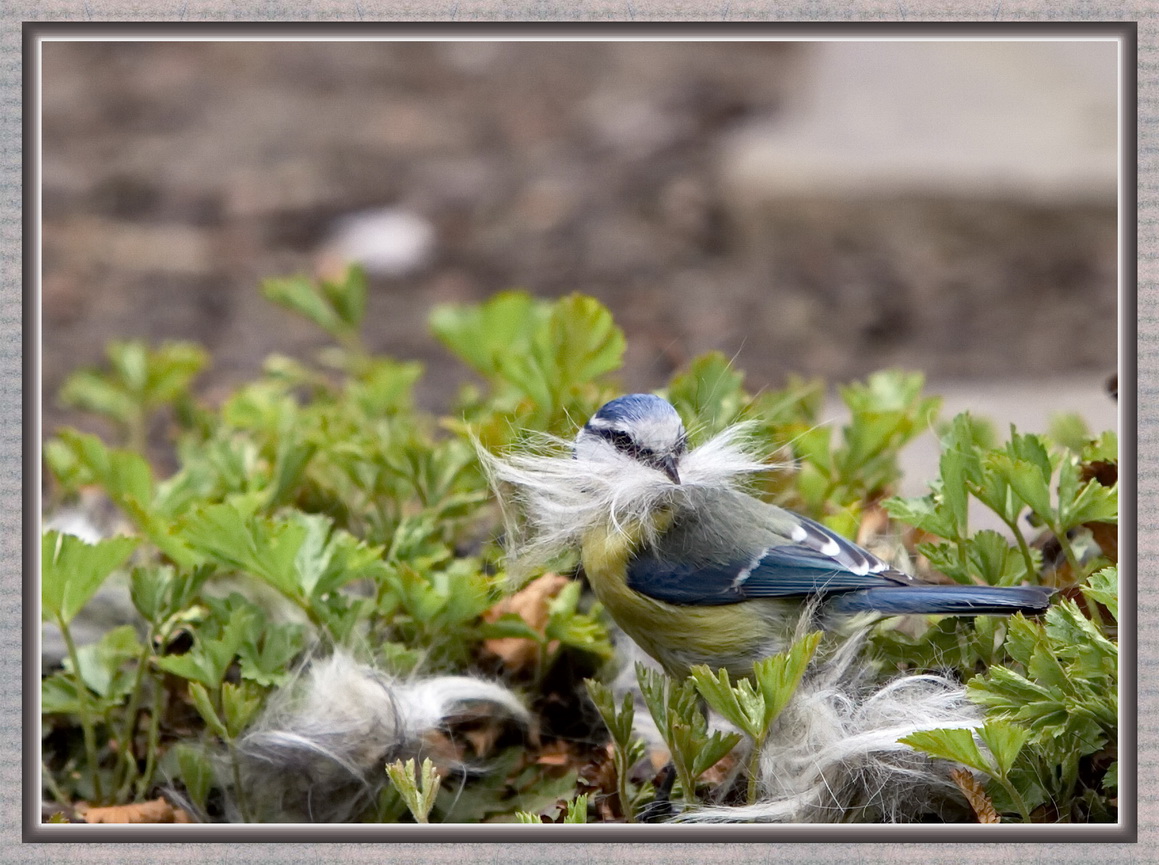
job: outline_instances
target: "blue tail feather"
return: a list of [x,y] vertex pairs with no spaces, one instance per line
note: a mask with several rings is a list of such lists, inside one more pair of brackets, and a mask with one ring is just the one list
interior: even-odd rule
[[835,596],[827,604],[828,609],[838,613],[877,612],[887,615],[926,614],[962,615],[1009,615],[1014,613],[1037,614],[1045,611],[1055,590],[1048,587],[1038,586],[996,587],[981,586],[975,587],[934,585],[930,586],[885,587],[847,592]]

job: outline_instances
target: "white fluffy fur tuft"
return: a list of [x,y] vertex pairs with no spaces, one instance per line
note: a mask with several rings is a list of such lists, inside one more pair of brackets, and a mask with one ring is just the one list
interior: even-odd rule
[[698,486],[741,487],[748,476],[775,468],[761,459],[749,425],[743,423],[732,426],[682,457],[679,466],[681,484],[675,484],[662,473],[626,456],[601,460],[575,459],[570,441],[544,435],[530,449],[499,456],[477,448],[503,511],[511,568],[517,575],[576,549],[587,531],[610,524],[615,528],[636,524],[651,525],[646,518],[658,508],[682,495],[685,489]]
[[679,816],[681,822],[776,822],[781,823],[910,822],[933,814],[951,818],[966,806],[948,773],[954,764],[927,758],[897,740],[917,731],[939,728],[974,728],[982,722],[977,708],[967,701],[964,688],[953,680],[937,675],[906,675],[880,686],[867,684],[868,672],[859,655],[862,639],[849,639],[824,666],[809,673],[787,708],[777,720],[760,759],[759,800],[754,806],[709,806]]
[[[278,693],[257,723],[238,743],[241,781],[247,801],[264,822],[350,822],[371,803],[386,779],[384,764],[417,755],[425,732],[437,729],[463,704],[489,704],[497,715],[526,725],[531,717],[515,695],[498,684],[467,677],[442,677],[401,681],[360,663],[341,651],[310,665],[299,681]],[[229,819],[241,819],[233,802]]]

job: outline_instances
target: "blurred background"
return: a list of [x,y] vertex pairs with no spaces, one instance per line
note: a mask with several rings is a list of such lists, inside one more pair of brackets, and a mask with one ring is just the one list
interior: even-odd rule
[[841,382],[890,365],[922,370],[953,412],[965,408],[1039,432],[1052,412],[1079,411],[1094,429],[1115,428],[1115,405],[1103,386],[1116,364],[1116,44],[1088,42],[829,42],[47,43],[43,53],[43,422],[46,436],[62,423],[86,426],[57,402],[56,393],[69,371],[102,362],[104,344],[112,338],[192,339],[211,349],[214,363],[201,385],[210,400],[256,374],[268,353],[308,354],[323,341],[318,330],[261,298],[262,278],[296,273],[337,274],[348,261],[361,261],[372,275],[367,342],[375,351],[427,364],[417,395],[427,408],[445,409],[469,373],[431,338],[424,322],[434,303],[475,301],[512,287],[549,297],[580,291],[606,302],[628,335],[625,390],[655,389],[691,357],[714,348],[734,357],[751,390],[782,387],[789,372]]

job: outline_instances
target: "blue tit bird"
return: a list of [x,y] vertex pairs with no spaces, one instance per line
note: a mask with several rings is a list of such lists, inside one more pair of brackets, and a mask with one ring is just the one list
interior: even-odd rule
[[770,467],[756,458],[742,426],[734,427],[695,449],[689,449],[683,422],[671,403],[653,394],[632,394],[609,401],[579,431],[568,456],[525,455],[491,460],[492,476],[515,487],[528,525],[517,541],[518,553],[536,559],[578,545],[583,568],[595,594],[620,627],[671,674],[682,677],[697,663],[728,670],[734,677],[751,676],[753,661],[788,648],[803,613],[829,630],[862,614],[885,616],[908,614],[989,615],[1043,612],[1054,590],[1038,586],[999,587],[932,584],[904,573],[814,521],[751,496],[739,479]]

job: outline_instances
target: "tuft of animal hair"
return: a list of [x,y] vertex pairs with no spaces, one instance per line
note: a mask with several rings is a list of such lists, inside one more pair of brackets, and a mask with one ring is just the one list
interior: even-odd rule
[[897,741],[913,732],[941,728],[976,728],[983,721],[977,708],[967,700],[964,686],[948,677],[933,674],[903,675],[882,685],[872,683],[870,670],[860,654],[865,631],[843,643],[821,666],[810,671],[772,729],[759,760],[758,803],[739,806],[708,805],[679,815],[680,822],[760,822],[793,823],[914,822],[934,816],[948,820],[965,818],[965,801],[948,774],[957,764],[928,757]]
[[[501,455],[491,454],[476,442],[476,448],[502,510],[508,546],[509,570],[519,577],[578,548],[586,532],[610,525],[613,530],[625,531],[629,527],[652,531],[650,516],[659,508],[676,502],[692,488],[699,486],[744,488],[751,475],[776,468],[762,458],[750,423],[737,423],[687,453],[680,461],[681,484],[673,483],[667,476],[623,454],[607,461],[575,458],[571,441],[548,435],[539,435],[520,450]],[[645,534],[645,542],[656,541]]]
[[[241,788],[252,813],[263,822],[339,823],[352,821],[372,805],[387,779],[384,767],[388,762],[418,756],[425,734],[444,727],[447,719],[467,705],[486,706],[497,716],[527,726],[531,716],[515,694],[500,685],[473,677],[451,676],[400,680],[354,660],[348,653],[336,651],[328,657],[311,663],[295,682],[273,695],[262,716],[236,745]],[[232,822],[242,820],[235,790],[227,803],[227,818]]]

